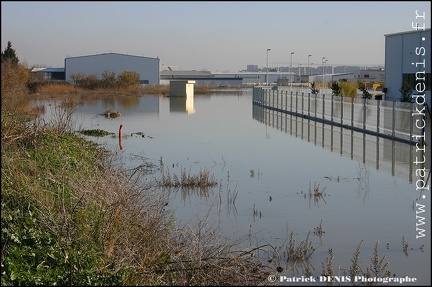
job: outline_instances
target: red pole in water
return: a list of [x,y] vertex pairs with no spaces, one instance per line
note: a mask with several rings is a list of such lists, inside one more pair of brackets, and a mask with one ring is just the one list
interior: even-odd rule
[[121,124],[119,128],[119,145],[121,150],[123,149],[122,140],[122,133],[123,125]]

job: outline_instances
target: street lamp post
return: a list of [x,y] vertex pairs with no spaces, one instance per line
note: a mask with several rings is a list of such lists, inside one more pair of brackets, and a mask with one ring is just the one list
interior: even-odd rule
[[292,57],[294,53],[295,52],[291,52],[290,59],[290,85],[292,90],[292,85],[293,79],[291,74],[292,72]]
[[266,85],[268,85],[268,57],[269,51],[270,51],[272,50],[268,48],[267,51],[266,66]]
[[310,76],[310,67],[309,63],[310,57],[313,55],[308,55],[308,76]]
[[302,82],[301,79],[301,68],[302,64],[300,63],[299,62],[299,66],[298,70],[299,68],[299,72],[300,84]]

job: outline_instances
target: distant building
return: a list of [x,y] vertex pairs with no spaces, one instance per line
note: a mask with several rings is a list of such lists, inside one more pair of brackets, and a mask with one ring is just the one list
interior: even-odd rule
[[426,101],[430,108],[431,104],[431,30],[427,29],[424,31],[412,31],[390,34],[385,35],[385,85],[386,91],[384,100],[399,101],[401,97],[400,89],[404,82],[408,82],[415,93],[416,84],[424,82],[425,88],[424,92]]
[[71,82],[74,74],[83,74],[84,76],[95,75],[100,79],[102,74],[104,71],[114,72],[117,76],[124,71],[135,72],[139,74],[141,84],[158,85],[160,80],[159,75],[159,66],[160,58],[154,58],[121,54],[113,53],[105,53],[107,54],[102,54],[74,57],[65,58],[65,77],[66,81]]
[[359,81],[369,83],[373,83],[384,82],[385,78],[384,77],[385,74],[384,69],[369,69],[365,70],[357,70],[353,72],[354,77],[353,80],[355,81]]
[[353,74],[351,73],[342,73],[340,74],[328,74],[320,75],[320,74],[309,76],[308,79],[309,82],[324,83],[329,83],[333,81],[347,80],[351,81],[353,77]]
[[161,65],[160,68],[160,72],[165,71],[179,71],[180,69],[180,67],[178,66],[171,66]]
[[243,78],[242,83],[246,85],[251,85],[266,84],[266,76],[268,76],[267,83],[271,85],[275,85],[279,82],[285,84],[288,80],[288,83],[292,83],[299,82],[299,76],[294,73],[286,72],[281,72],[283,71],[278,72],[270,71],[267,74],[264,70],[259,72],[247,72],[225,73],[215,73],[215,77],[228,77]]
[[41,74],[43,79],[47,81],[64,81],[65,79],[65,69],[63,68],[34,68],[30,71],[33,73]]
[[236,85],[241,85],[243,82],[243,78],[239,76],[235,75],[223,74],[213,74],[209,71],[179,70],[165,70],[160,72],[160,81],[161,85],[168,85],[172,81],[195,81],[195,85],[206,85],[210,86],[217,85],[231,86]]
[[258,65],[247,65],[247,67],[246,71],[249,72],[258,72]]

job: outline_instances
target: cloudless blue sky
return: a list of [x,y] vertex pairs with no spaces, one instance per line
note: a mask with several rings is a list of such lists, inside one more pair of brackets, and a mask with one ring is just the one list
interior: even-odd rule
[[[20,60],[29,66],[44,65],[51,67],[64,67],[64,58],[103,53],[116,53],[159,58],[161,64],[179,67],[186,70],[209,70],[213,72],[236,71],[243,69],[249,64],[266,67],[267,48],[272,49],[269,53],[269,66],[288,66],[292,57],[293,66],[306,65],[310,54],[310,62],[320,66],[323,56],[328,60],[327,65],[352,65],[371,66],[384,64],[385,35],[413,30],[411,26],[412,21],[426,22],[426,27],[430,29],[431,17],[431,1],[425,1],[303,2],[229,2],[153,2],[149,1],[133,2],[124,1],[104,2],[41,2],[1,1],[1,51],[5,49],[10,40]],[[419,14],[426,13],[426,20],[415,20],[416,9]]]

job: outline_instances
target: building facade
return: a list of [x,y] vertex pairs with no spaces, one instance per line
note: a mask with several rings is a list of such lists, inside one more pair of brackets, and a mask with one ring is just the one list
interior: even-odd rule
[[177,70],[168,70],[164,69],[164,70],[160,72],[160,85],[168,85],[172,81],[184,81],[193,80],[197,86],[201,85],[208,86],[216,85],[233,86],[237,86],[242,84],[243,78],[236,75],[218,74],[213,74],[209,71],[199,71]]
[[33,73],[40,74],[42,79],[49,81],[64,81],[65,79],[65,69],[63,68],[34,68],[30,71]]
[[413,94],[418,94],[419,88],[424,95],[426,103],[431,107],[431,29],[412,31],[390,34],[385,35],[385,88],[386,90],[384,100],[399,101],[402,96],[399,90],[405,81],[411,85]]
[[160,58],[154,58],[121,54],[113,53],[105,53],[107,54],[102,54],[74,57],[65,58],[65,80],[69,82],[73,82],[72,78],[74,74],[82,74],[86,76],[91,75],[95,75],[100,79],[103,72],[113,72],[117,75],[125,71],[134,72],[138,73],[140,76],[140,80],[141,84],[155,85],[159,85],[160,80],[159,71],[159,66]]
[[365,70],[358,70],[354,71],[353,76],[353,80],[355,81],[359,81],[367,83],[375,83],[384,82],[385,78],[385,74],[384,69],[367,69]]

